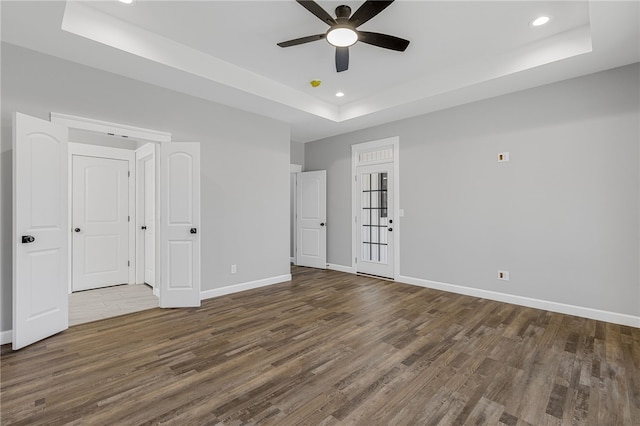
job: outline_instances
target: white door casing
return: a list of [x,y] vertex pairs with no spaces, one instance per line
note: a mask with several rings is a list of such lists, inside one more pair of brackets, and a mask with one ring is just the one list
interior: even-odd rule
[[296,259],[297,265],[326,269],[326,230],[327,226],[326,217],[326,170],[297,173],[297,216],[296,221],[297,227],[297,248]]
[[160,149],[161,201],[161,276],[160,307],[187,307],[200,305],[200,185],[200,145],[196,143],[173,143],[162,144]]
[[[13,324],[12,348],[18,349],[45,338],[68,328],[68,296],[67,291],[68,273],[68,131],[65,127],[15,112],[13,118]],[[23,236],[35,238],[31,243],[22,243]]]
[[73,258],[72,266],[73,274],[73,291],[85,290],[120,284],[129,283],[129,164],[124,160],[73,155],[73,166],[72,202]]
[[[353,273],[365,273],[395,279],[400,275],[398,267],[399,261],[400,222],[403,212],[399,207],[399,137],[391,137],[384,139],[352,145],[352,255],[353,263],[351,269]],[[361,216],[364,211],[363,207],[374,207],[367,212],[372,212],[381,206],[381,198],[372,197],[364,200],[365,195],[373,195],[362,191],[363,178],[371,178],[380,183],[381,177],[386,177],[386,215],[367,217],[364,223]],[[387,243],[386,250],[380,253],[369,250],[364,254],[365,247],[372,248],[377,244],[363,244],[363,242],[376,243]],[[380,233],[369,232],[375,228],[379,229]],[[380,188],[376,186],[373,193],[377,193]],[[372,190],[366,186],[363,190]],[[361,225],[376,225],[368,227]],[[386,235],[381,231],[386,230]]]

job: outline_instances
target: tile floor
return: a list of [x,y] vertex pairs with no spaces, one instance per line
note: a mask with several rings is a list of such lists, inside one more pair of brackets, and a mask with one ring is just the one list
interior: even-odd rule
[[157,297],[153,295],[152,288],[143,284],[137,284],[135,285],[121,285],[73,293],[69,295],[69,325],[71,326],[140,311],[157,307],[160,305]]

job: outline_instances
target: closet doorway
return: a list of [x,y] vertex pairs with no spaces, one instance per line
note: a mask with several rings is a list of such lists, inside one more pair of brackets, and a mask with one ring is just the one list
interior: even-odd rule
[[155,288],[155,144],[121,137],[74,129],[69,129],[70,179],[71,276],[69,304],[69,322],[74,325],[151,308],[158,307],[158,292]]
[[[13,131],[13,315],[12,348],[16,350],[69,328],[69,295],[72,289],[72,238],[76,231],[72,224],[72,161],[69,149],[71,132],[77,130],[98,133],[112,144],[112,137],[152,142],[155,158],[155,225],[154,281],[158,290],[159,308],[200,307],[200,145],[196,142],[172,143],[171,134],[129,126],[61,114],[52,113],[50,121],[15,112],[12,117]],[[132,210],[135,206],[134,191],[130,189],[127,221],[129,225],[128,272],[130,285],[136,281],[136,268],[145,262],[136,258],[135,243],[142,240],[136,232],[143,231],[132,218],[136,218]]]

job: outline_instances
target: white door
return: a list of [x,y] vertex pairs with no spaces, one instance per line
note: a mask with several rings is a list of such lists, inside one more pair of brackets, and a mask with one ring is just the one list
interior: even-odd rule
[[303,172],[297,174],[297,265],[326,269],[326,171]]
[[150,286],[155,287],[155,233],[156,229],[155,222],[155,159],[149,158],[143,162],[144,190],[144,202],[143,200],[144,211],[144,282]]
[[73,234],[72,247],[73,291],[85,290],[120,284],[129,283],[129,245],[128,237],[129,225],[128,162],[124,160],[74,155],[72,171],[72,224]]
[[170,143],[161,145],[160,163],[161,191],[160,199],[161,235],[161,260],[160,307],[179,307],[200,306],[200,147],[198,143]]
[[15,112],[13,119],[13,326],[12,348],[18,349],[45,338],[68,328],[68,178],[68,128]]
[[359,228],[357,246],[359,250],[356,266],[358,272],[390,278],[394,278],[394,272],[393,221],[393,162],[379,165],[358,167],[357,172],[357,209],[358,213],[357,224]]

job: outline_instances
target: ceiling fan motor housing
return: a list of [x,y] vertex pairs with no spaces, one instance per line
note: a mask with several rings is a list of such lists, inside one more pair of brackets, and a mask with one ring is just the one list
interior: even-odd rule
[[345,5],[339,5],[335,10],[336,16],[336,20],[339,24],[343,24],[347,23],[349,18],[351,14],[351,9],[349,6]]

